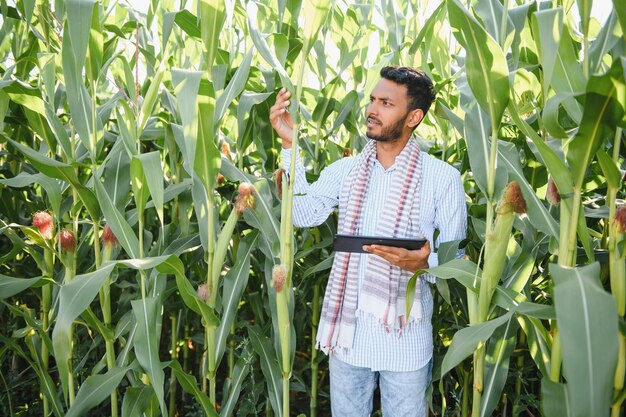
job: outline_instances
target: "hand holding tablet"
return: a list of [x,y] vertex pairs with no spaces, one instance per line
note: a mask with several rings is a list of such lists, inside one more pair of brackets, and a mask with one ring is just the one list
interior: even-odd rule
[[341,252],[354,252],[365,253],[362,246],[369,245],[379,245],[404,248],[410,250],[417,250],[423,247],[427,241],[426,239],[412,239],[385,237],[359,236],[336,234],[334,241],[334,251]]

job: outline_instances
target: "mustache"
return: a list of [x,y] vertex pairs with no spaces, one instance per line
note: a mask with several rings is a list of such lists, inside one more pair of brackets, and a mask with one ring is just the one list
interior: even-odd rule
[[381,124],[383,123],[378,119],[375,117],[371,116],[367,116],[367,120],[370,120],[376,123]]

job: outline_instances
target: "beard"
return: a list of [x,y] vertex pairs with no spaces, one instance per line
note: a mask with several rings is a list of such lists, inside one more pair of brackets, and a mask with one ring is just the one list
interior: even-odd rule
[[371,139],[380,142],[395,142],[402,135],[404,126],[408,116],[408,112],[406,115],[394,123],[388,126],[382,126],[382,130],[379,135],[370,134],[368,130],[367,136]]

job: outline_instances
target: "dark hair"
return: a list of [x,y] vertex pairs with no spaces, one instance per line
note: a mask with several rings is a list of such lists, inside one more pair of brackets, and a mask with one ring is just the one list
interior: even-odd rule
[[422,71],[412,67],[386,66],[381,69],[380,74],[382,78],[389,80],[407,87],[407,94],[409,98],[409,111],[420,109],[426,114],[432,103],[436,97],[436,92],[433,84],[430,78]]

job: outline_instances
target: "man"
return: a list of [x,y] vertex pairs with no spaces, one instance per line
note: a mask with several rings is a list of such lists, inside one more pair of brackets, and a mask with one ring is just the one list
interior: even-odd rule
[[[423,119],[435,97],[433,83],[422,71],[405,67],[384,67],[380,73],[382,78],[372,91],[366,113],[367,136],[371,139],[358,157],[344,158],[325,168],[316,183],[308,185],[301,161],[296,166],[293,217],[295,226],[308,227],[321,224],[338,205],[339,211],[338,232],[342,234],[407,238],[425,238],[432,243],[435,229],[439,231],[438,242],[457,240],[465,237],[466,225],[465,195],[458,170],[420,151],[411,133]],[[329,355],[331,405],[333,417],[369,417],[373,406],[373,394],[378,381],[380,385],[382,407],[385,417],[426,416],[425,392],[430,382],[433,346],[431,321],[433,301],[428,282],[434,283],[434,276],[422,275],[418,283],[411,317],[405,317],[406,284],[415,271],[438,265],[428,243],[418,251],[372,244],[363,248],[367,254],[337,252],[326,290],[317,338],[318,347]],[[290,93],[282,88],[270,113],[271,124],[282,139],[284,172],[289,172],[291,157],[292,119],[287,111]]]

